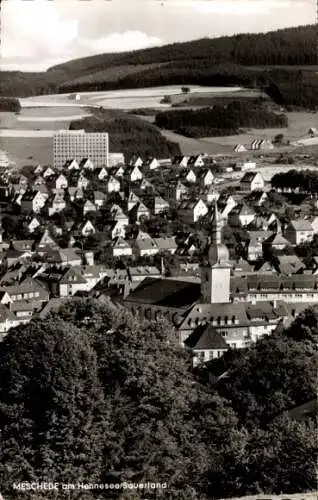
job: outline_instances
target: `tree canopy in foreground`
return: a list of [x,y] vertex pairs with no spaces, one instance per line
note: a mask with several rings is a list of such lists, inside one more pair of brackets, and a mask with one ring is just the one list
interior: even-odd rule
[[[168,498],[186,500],[221,498],[257,493],[303,492],[315,488],[316,443],[314,422],[294,422],[283,410],[291,403],[301,403],[300,398],[310,395],[312,390],[318,314],[316,310],[309,311],[301,324],[296,323],[283,333],[278,333],[254,346],[228,357],[228,376],[222,384],[211,386],[201,374],[193,371],[190,354],[178,346],[176,332],[166,320],[151,322],[142,320],[121,309],[89,299],[75,299],[44,321],[38,320],[11,330],[0,345],[0,467],[3,493],[6,499],[21,498],[21,492],[12,490],[13,482],[28,481],[70,483],[137,483],[158,482],[167,484],[167,490],[109,490],[106,497],[124,500]],[[95,489],[86,492],[75,490],[70,493],[60,490],[55,498],[93,499],[106,498],[105,493]],[[23,492],[23,498],[30,500],[47,498],[47,492]]]

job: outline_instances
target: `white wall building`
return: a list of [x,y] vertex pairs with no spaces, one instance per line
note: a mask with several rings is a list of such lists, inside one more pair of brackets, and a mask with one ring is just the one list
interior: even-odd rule
[[79,162],[84,158],[89,158],[93,163],[96,168],[106,166],[109,164],[109,142],[108,133],[104,132],[87,133],[83,130],[61,130],[54,134],[53,139],[53,149],[54,167],[62,168],[67,160],[74,159]]

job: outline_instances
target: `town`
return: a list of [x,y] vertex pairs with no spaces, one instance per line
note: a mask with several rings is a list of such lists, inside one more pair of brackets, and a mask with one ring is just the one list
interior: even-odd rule
[[[272,164],[273,173],[279,155],[271,141],[254,141],[249,148],[262,154],[255,158],[233,162],[233,158],[208,155],[182,156],[165,159],[133,157],[126,160],[123,154],[108,152],[108,134],[79,131],[60,131],[55,133],[52,143],[54,161],[52,165],[39,165],[16,170],[1,164],[1,315],[0,330],[2,339],[12,327],[30,322],[34,318],[45,318],[71,297],[91,297],[110,300],[118,308],[126,308],[146,319],[168,318],[177,330],[180,344],[193,352],[194,366],[222,356],[228,349],[247,347],[259,339],[288,324],[308,307],[318,303],[318,204],[314,180],[318,176],[314,171],[306,170],[306,162],[317,166],[317,159],[304,155],[295,160],[312,179],[312,189],[304,190],[299,179],[293,187],[288,183],[297,165],[290,165],[286,174],[273,174],[269,181],[262,176],[262,164]],[[238,145],[233,152],[246,151],[246,147]]]

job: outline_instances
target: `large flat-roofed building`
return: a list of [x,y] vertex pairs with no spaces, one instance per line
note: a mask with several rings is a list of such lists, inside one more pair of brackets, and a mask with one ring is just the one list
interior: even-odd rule
[[83,130],[61,130],[53,135],[53,150],[54,166],[61,169],[67,160],[73,159],[79,162],[84,158],[89,158],[90,160],[96,168],[105,166],[107,167],[109,163],[109,142],[108,133],[105,132],[87,133]]

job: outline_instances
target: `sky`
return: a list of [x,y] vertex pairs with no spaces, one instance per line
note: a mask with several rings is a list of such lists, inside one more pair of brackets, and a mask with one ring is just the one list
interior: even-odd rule
[[101,53],[126,51],[207,37],[211,38],[245,32],[264,32],[287,27],[316,23],[317,0],[3,0],[0,13],[1,21],[0,70],[43,71],[56,64],[72,59]]

